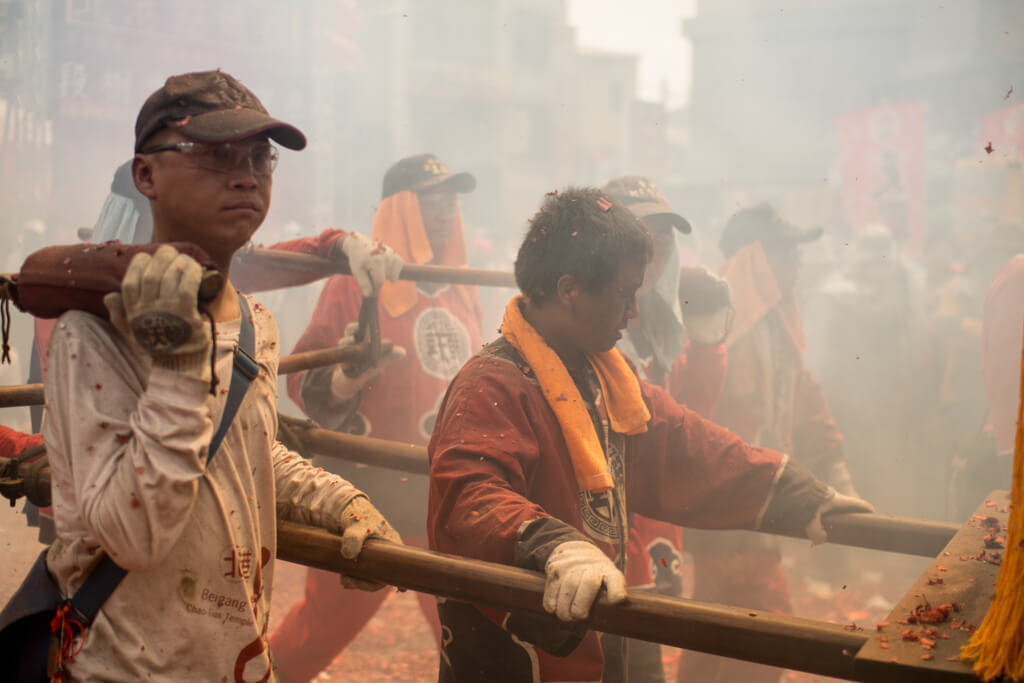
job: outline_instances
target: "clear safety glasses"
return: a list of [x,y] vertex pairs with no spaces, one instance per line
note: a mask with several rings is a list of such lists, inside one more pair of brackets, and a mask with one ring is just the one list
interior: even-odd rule
[[191,166],[220,173],[230,173],[247,162],[251,174],[256,177],[270,177],[276,167],[279,156],[277,149],[268,142],[261,142],[242,144],[231,143],[211,144],[189,141],[161,145],[142,152],[147,154],[170,151],[176,151],[182,154],[184,158]]

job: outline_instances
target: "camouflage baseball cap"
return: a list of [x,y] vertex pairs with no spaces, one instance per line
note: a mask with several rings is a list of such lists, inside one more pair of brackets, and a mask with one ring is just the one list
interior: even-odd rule
[[410,190],[415,192],[449,190],[460,193],[472,192],[476,185],[475,177],[469,173],[463,172],[452,174],[447,167],[435,154],[428,153],[402,158],[389,168],[384,176],[382,184],[382,199],[402,191]]
[[169,77],[164,85],[146,100],[138,115],[135,128],[135,152],[141,152],[144,144],[153,134],[165,127],[175,128],[190,138],[202,142],[219,143],[240,140],[262,132],[283,146],[295,150],[303,149],[306,144],[305,136],[295,127],[271,117],[256,96],[236,79],[228,74],[218,70],[190,73]]
[[689,234],[692,229],[690,223],[684,218],[673,210],[664,194],[656,184],[648,178],[641,176],[623,176],[612,179],[602,188],[604,192],[624,205],[638,218],[643,218],[656,215],[664,215],[670,217],[675,228],[685,234]]

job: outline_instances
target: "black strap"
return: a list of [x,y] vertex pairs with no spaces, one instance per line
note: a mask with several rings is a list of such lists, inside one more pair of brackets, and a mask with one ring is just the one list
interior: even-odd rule
[[[238,297],[241,319],[239,342],[235,349],[232,376],[222,418],[208,449],[207,466],[223,439],[253,379],[258,375],[259,367],[254,358],[255,350],[255,333],[247,302],[239,292]],[[116,588],[127,573],[111,559],[109,555],[105,555],[68,602],[85,628],[89,626],[106,600]]]

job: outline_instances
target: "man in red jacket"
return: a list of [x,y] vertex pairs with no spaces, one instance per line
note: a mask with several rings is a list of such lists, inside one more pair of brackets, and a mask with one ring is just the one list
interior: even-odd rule
[[[425,446],[433,427],[439,402],[452,376],[480,345],[480,305],[475,286],[388,281],[379,292],[381,337],[394,341],[395,351],[377,368],[349,378],[344,367],[316,369],[288,376],[289,394],[309,416],[327,428]],[[473,191],[476,180],[467,173],[452,174],[434,154],[422,154],[398,161],[384,175],[382,199],[375,216],[372,237],[395,250],[406,263],[464,266],[467,261],[457,193]],[[376,612],[391,590],[372,593],[342,590],[335,575],[310,568],[307,572],[305,598],[291,610],[270,640],[283,681],[310,680],[344,650]],[[426,477],[401,474],[385,468],[360,467],[326,459],[316,464],[355,477],[377,506],[384,508],[407,544],[425,546]],[[348,277],[333,277],[325,284],[310,324],[294,349],[299,352],[333,346],[352,334],[350,325],[357,319],[364,292]],[[440,643],[441,636],[434,597],[417,593],[423,613]],[[337,618],[342,604],[346,617]]]
[[615,346],[629,321],[637,316],[637,295],[653,251],[650,236],[630,211],[594,188],[551,194],[531,221],[514,268],[522,295],[509,302],[499,338],[472,357],[454,379],[440,408],[428,451],[431,463],[428,527],[431,549],[542,571],[547,575],[543,605],[558,621],[441,599],[438,606],[445,634],[439,681],[510,681],[623,680],[630,656],[625,639],[586,631],[571,623],[585,617],[602,588],[613,603],[626,598],[624,570],[628,561],[628,516],[634,512],[682,526],[801,530],[818,542],[826,539],[820,516],[829,510],[872,510],[864,501],[838,494],[785,454],[744,444],[738,437],[674,402],[664,390],[642,381]]

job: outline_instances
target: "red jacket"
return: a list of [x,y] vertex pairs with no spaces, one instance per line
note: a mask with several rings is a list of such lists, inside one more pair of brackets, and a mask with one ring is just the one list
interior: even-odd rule
[[709,418],[716,406],[722,391],[727,368],[727,353],[724,345],[710,345],[688,342],[684,353],[673,366],[667,389],[672,398],[705,418]]
[[[425,446],[433,428],[438,406],[451,378],[479,348],[481,335],[478,313],[453,287],[446,286],[431,296],[421,292],[413,308],[394,319],[383,308],[380,313],[381,336],[406,349],[406,358],[388,364],[382,373],[360,392],[358,399],[342,409],[331,408],[330,381],[333,366],[289,375],[287,381],[289,395],[312,418],[327,428]],[[406,475],[391,470],[350,466],[337,461],[330,463],[325,460],[319,463],[355,482],[403,535],[423,537],[427,482],[426,476]],[[295,353],[335,346],[342,337],[347,324],[356,320],[363,297],[353,277],[337,276],[329,279],[323,289],[309,325],[294,349]]]
[[[766,317],[751,331],[737,341],[729,351],[731,357],[734,351],[767,360],[776,379],[773,386],[750,385],[749,378],[762,376],[736,373],[731,362],[726,373],[724,388],[713,415],[715,422],[733,431],[747,442],[761,444],[792,454],[798,460],[807,465],[816,476],[824,478],[831,467],[842,459],[842,435],[831,413],[823,391],[803,362],[803,356],[784,343],[765,343],[765,339],[775,334],[770,317]],[[789,390],[781,394],[775,389],[785,385]]]
[[0,424],[0,461],[11,459],[27,449],[35,446],[42,445],[43,441],[41,434],[33,434],[18,432]]
[[[682,579],[683,541],[681,529],[675,525],[635,514],[629,540],[629,562],[626,573],[628,585],[632,587],[654,587],[658,592],[679,597],[683,591]],[[704,417],[708,417],[714,409],[721,391],[726,369],[726,353],[724,345],[710,345],[688,342],[683,354],[675,362],[667,382],[669,393],[673,399]]]
[[[428,528],[431,549],[512,565],[525,523],[551,516],[584,534],[581,499],[563,434],[529,367],[508,343],[500,338],[472,358],[453,380],[439,411],[437,425],[428,448],[431,462]],[[754,528],[766,504],[782,454],[745,445],[738,437],[674,402],[663,389],[641,382],[643,396],[652,416],[645,433],[624,438],[625,492],[628,510],[676,524],[704,528]],[[496,625],[507,623],[492,610],[475,612],[489,615],[489,626],[446,618],[446,603],[442,603],[442,623],[449,634],[442,657],[456,674],[442,676],[442,680],[483,680],[458,644],[477,639],[476,651],[509,658],[502,665],[509,669],[536,661],[541,681],[600,681],[604,660],[596,633],[590,632],[567,657],[557,657],[514,638]],[[615,559],[618,549],[598,538],[587,538]]]

